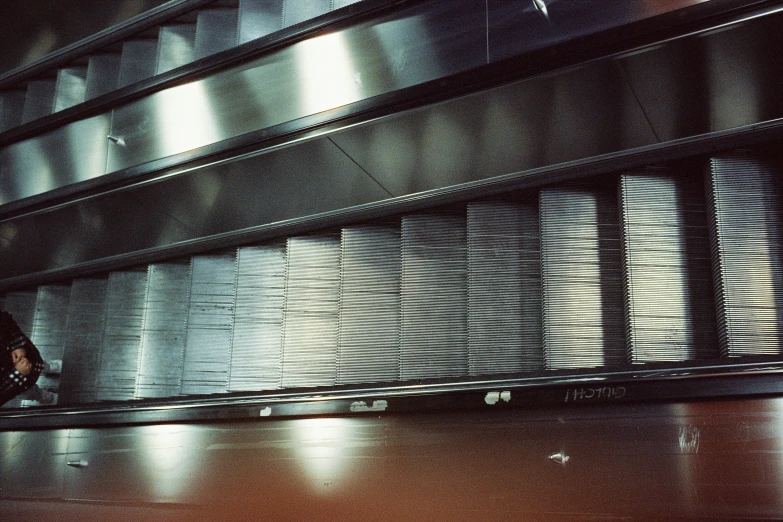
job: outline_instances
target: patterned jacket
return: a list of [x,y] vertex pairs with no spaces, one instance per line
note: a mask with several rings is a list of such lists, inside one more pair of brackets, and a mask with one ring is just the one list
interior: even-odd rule
[[[4,404],[36,383],[44,367],[44,362],[37,348],[21,330],[10,314],[0,310],[0,405]],[[26,352],[26,358],[32,363],[33,369],[27,376],[22,375],[13,365],[11,352],[19,348],[24,348]]]

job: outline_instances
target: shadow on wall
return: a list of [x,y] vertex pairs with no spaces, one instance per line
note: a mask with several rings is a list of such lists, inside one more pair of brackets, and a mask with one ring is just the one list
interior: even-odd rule
[[6,41],[14,41],[15,45],[0,47],[0,74],[33,62],[52,52],[167,2],[169,0],[120,0],[108,2],[104,0],[59,0],[55,2],[48,0],[11,0],[0,3],[0,33]]

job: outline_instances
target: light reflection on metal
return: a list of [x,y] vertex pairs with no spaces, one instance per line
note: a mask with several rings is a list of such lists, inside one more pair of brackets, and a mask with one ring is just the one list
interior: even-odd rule
[[758,68],[746,57],[753,56],[758,62],[763,62],[765,53],[764,45],[770,45],[751,39],[741,38],[743,31],[737,31],[735,26],[722,37],[704,39],[705,45],[708,49],[705,66],[709,75],[709,94],[708,98],[712,129],[721,130],[749,124],[760,120],[764,102],[766,86],[762,76],[766,73]]
[[148,490],[155,492],[157,501],[168,502],[180,500],[185,492],[191,487],[193,478],[197,475],[200,457],[194,453],[192,432],[194,428],[186,426],[173,424],[163,424],[140,427],[139,450],[149,483]]
[[[676,469],[678,488],[683,503],[691,509],[698,502],[698,468],[696,451],[687,451],[693,448],[692,441],[693,429],[697,429],[693,425],[680,424],[677,428],[677,441],[682,457],[676,460]],[[700,411],[697,403],[680,403],[670,405],[672,416],[683,421],[698,418]]]
[[164,154],[184,151],[218,141],[221,137],[218,127],[212,113],[209,95],[206,91],[204,82],[193,82],[162,91],[154,97],[156,120],[159,126],[159,136],[162,142],[161,150]]
[[550,24],[551,22],[549,15],[546,4],[543,0],[532,0],[534,6],[543,16],[547,20]]
[[2,461],[9,465],[19,464],[19,460],[22,456],[19,451],[16,451],[20,446],[23,440],[24,432],[6,432],[2,438],[3,442],[2,455]]
[[[62,165],[57,164],[52,165],[50,158],[54,159],[47,152],[47,144],[42,140],[29,140],[12,146],[15,163],[23,165],[24,173],[15,177],[17,197],[22,197],[47,191],[56,185],[54,171],[62,169]],[[8,187],[0,187],[0,191],[5,192]]]
[[296,54],[296,63],[302,93],[301,108],[305,114],[312,114],[358,101],[361,97],[362,76],[353,65],[350,51],[343,33],[338,32],[321,36],[301,42],[294,47]]
[[53,190],[66,184],[88,180],[104,174],[106,167],[107,136],[109,116],[100,115],[95,117],[75,122],[46,134],[0,149],[0,165],[3,180],[0,186],[0,205]]
[[549,459],[558,464],[565,466],[568,462],[570,460],[570,456],[566,455],[565,452],[560,451],[549,456]]
[[[386,80],[391,82],[391,86],[396,89],[404,88],[419,82],[441,77],[453,71],[455,64],[451,63],[445,63],[438,59],[436,45],[420,46],[413,49],[412,42],[422,42],[427,41],[434,42],[439,35],[429,33],[426,23],[426,17],[416,16],[408,19],[386,21],[375,25],[370,30],[380,48],[380,54],[379,58],[383,58],[384,75],[390,75]],[[399,41],[400,35],[405,35],[405,41]]]
[[2,222],[0,225],[0,237],[12,243],[19,232],[18,226],[13,222]]
[[347,441],[351,433],[351,420],[342,418],[312,418],[293,421],[296,443],[294,450],[299,461],[302,465],[313,489],[318,493],[326,494],[330,492],[330,487],[341,480],[344,471],[345,461],[348,456]]

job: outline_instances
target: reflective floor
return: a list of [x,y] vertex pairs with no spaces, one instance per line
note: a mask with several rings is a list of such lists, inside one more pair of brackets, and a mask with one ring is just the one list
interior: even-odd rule
[[[38,497],[38,501],[0,500],[1,510],[37,520],[98,520],[110,513],[113,520],[530,520],[777,518],[783,517],[783,436],[783,398],[573,408],[513,409],[495,404],[477,412],[431,412],[215,423],[79,429],[44,432],[7,432],[0,435],[2,462],[0,480],[6,497]],[[28,462],[38,462],[39,469],[22,470]]]

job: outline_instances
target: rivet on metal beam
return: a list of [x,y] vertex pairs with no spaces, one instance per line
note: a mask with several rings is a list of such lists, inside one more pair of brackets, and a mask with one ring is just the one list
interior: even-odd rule
[[532,0],[535,9],[539,11],[544,17],[547,21],[551,23],[548,12],[546,4],[544,0]]
[[563,452],[558,452],[549,456],[549,459],[558,464],[565,466],[570,459],[570,457]]
[[108,135],[107,138],[111,142],[124,147],[125,146],[125,142],[123,138],[118,136]]

